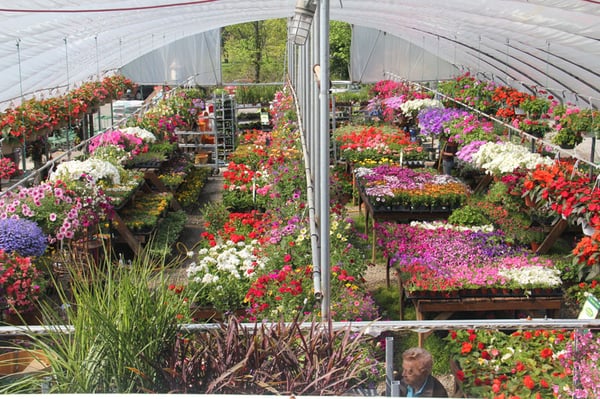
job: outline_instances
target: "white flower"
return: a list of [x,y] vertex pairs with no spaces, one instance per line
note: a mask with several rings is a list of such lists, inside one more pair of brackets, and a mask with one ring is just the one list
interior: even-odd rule
[[562,281],[560,278],[560,271],[557,269],[539,265],[532,265],[516,268],[500,269],[498,273],[499,275],[524,287],[557,287],[561,285]]
[[95,183],[102,180],[111,185],[120,185],[120,173],[118,168],[110,162],[95,157],[91,157],[83,161],[73,160],[60,163],[54,172],[53,171],[49,178],[50,181],[63,180],[63,181],[78,180],[85,174],[90,176]]
[[489,142],[480,147],[472,156],[472,163],[477,167],[484,169],[488,174],[497,175],[508,173],[512,173],[515,169],[520,167],[530,170],[535,169],[538,164],[544,164],[549,165],[553,163],[552,159],[539,154],[530,152],[526,147],[508,142],[497,143]]
[[400,105],[401,110],[406,116],[415,114],[422,109],[427,108],[444,108],[444,107],[441,101],[434,99],[417,99],[413,100],[409,100]]

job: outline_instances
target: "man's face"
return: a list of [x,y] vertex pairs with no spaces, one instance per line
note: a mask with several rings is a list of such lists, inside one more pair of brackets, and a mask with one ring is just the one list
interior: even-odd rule
[[427,373],[423,369],[422,365],[418,361],[414,360],[403,360],[402,376],[404,381],[414,389],[417,390],[423,385],[427,377]]

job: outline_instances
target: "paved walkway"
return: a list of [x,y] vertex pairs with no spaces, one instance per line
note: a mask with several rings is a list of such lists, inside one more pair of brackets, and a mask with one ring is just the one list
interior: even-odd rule
[[[202,217],[201,211],[204,205],[211,202],[222,202],[222,189],[223,183],[222,172],[218,175],[209,177],[206,184],[203,189],[196,206],[193,211],[188,212],[188,218],[185,226],[180,236],[177,250],[182,251],[186,249],[191,249],[200,241],[200,235],[204,230],[203,225],[204,221]],[[191,260],[185,260],[179,267],[168,270],[171,276],[170,279],[174,284],[178,284],[187,282],[186,269]]]

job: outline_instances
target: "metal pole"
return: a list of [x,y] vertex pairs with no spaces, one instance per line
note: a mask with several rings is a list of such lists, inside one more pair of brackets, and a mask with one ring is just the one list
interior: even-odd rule
[[[22,73],[21,65],[20,46],[20,39],[17,39],[16,43],[17,49],[19,72],[19,79],[20,95],[21,103],[22,105],[24,100],[23,96]],[[26,162],[27,151],[26,150],[26,137],[27,131],[23,137],[23,145],[21,154],[22,160],[22,167],[25,175],[27,169]],[[15,159],[16,163],[19,160]]]
[[394,354],[393,341],[394,341],[393,337],[385,337],[385,358],[386,380],[385,378],[386,384],[386,396],[392,396],[392,387],[394,379],[393,373],[394,363]]
[[320,13],[319,17],[320,25],[320,67],[321,75],[320,79],[321,83],[320,90],[320,146],[321,152],[319,161],[320,171],[320,196],[321,214],[320,218],[321,258],[322,283],[323,297],[321,308],[323,322],[331,322],[330,311],[330,197],[329,189],[330,171],[330,160],[329,105],[329,6],[329,0],[320,0]]

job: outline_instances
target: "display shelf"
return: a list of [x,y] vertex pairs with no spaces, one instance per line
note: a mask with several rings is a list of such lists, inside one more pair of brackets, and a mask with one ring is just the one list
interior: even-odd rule
[[[212,130],[192,131],[176,131],[175,133],[178,137],[178,147],[184,152],[192,156],[195,166],[210,167],[217,171],[219,167],[219,160],[218,155],[219,151],[215,128],[210,129]],[[214,126],[214,123],[209,123],[209,126]]]
[[136,199],[144,195],[162,194],[170,192],[157,176],[155,170],[144,170],[144,182],[141,186],[141,190],[136,195],[130,196],[122,206],[111,216],[111,224],[115,238],[115,242],[121,242],[127,244],[136,255],[140,253],[143,244],[147,242],[148,236],[153,233],[160,222],[160,219],[165,215],[168,210],[180,210],[182,209],[173,195],[169,200],[169,203],[156,219],[156,223],[154,223],[145,231],[141,229],[134,231],[127,224],[131,224],[128,218],[128,208],[135,204]]
[[237,111],[235,101],[233,97],[222,92],[220,95],[215,94],[213,98],[214,114],[213,113],[216,139],[218,146],[217,161],[225,163],[229,154],[234,150],[236,145],[237,125]]

